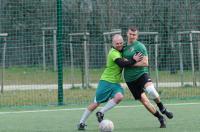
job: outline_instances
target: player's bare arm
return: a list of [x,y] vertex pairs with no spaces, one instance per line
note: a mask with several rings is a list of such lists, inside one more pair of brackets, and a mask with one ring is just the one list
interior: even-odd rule
[[146,56],[144,56],[142,60],[138,62],[133,65],[135,67],[141,67],[139,66],[148,67],[149,66],[148,61],[148,57]]

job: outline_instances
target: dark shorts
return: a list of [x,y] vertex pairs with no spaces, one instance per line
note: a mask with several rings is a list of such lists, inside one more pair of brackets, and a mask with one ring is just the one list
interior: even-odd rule
[[140,99],[141,97],[141,95],[144,91],[144,85],[148,82],[152,82],[149,76],[147,75],[149,74],[144,73],[146,74],[144,74],[139,78],[136,80],[130,82],[126,82],[126,84],[127,84],[129,89],[136,100]]

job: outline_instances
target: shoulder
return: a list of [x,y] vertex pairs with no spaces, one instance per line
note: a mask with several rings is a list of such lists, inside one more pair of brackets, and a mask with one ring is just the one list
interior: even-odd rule
[[134,42],[141,46],[145,46],[144,45],[142,42],[138,41]]
[[108,57],[113,59],[114,60],[117,58],[121,58],[121,52],[120,52],[117,50],[113,48],[111,48],[109,52]]
[[117,50],[113,48],[111,48],[109,52],[109,55],[120,55],[122,53]]
[[121,53],[119,51],[114,48],[111,48],[109,52],[114,53]]
[[138,41],[136,41],[137,46],[141,48],[146,48],[146,47],[142,42]]

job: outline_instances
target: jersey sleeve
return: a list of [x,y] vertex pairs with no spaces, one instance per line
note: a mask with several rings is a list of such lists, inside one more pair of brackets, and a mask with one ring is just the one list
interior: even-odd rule
[[115,50],[113,50],[110,55],[113,61],[114,61],[119,58],[122,58],[121,53],[119,51]]
[[137,52],[141,52],[144,56],[148,56],[148,53],[146,48],[144,44],[141,44],[141,45]]

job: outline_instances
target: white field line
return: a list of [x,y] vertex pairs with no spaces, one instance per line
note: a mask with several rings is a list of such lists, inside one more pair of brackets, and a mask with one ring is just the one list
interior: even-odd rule
[[[76,108],[62,109],[46,110],[39,110],[23,111],[18,111],[4,112],[0,112],[0,115],[11,114],[30,113],[46,112],[50,112],[65,111],[76,111],[85,110],[86,108],[86,107],[84,108]],[[192,105],[200,105],[200,101],[199,103],[190,102],[192,103],[179,103],[171,104],[167,104],[165,105],[172,106],[177,106]],[[117,106],[114,108],[134,108],[143,107],[143,105],[136,105],[132,106],[126,105],[128,106]],[[103,107],[98,107],[101,108]]]

